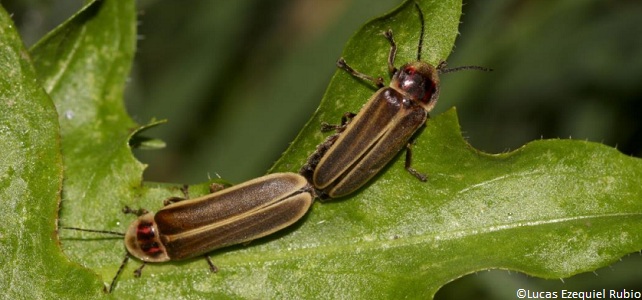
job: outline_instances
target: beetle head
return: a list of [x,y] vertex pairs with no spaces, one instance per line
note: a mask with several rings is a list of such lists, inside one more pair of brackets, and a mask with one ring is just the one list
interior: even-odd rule
[[439,83],[438,70],[430,64],[420,61],[416,61],[404,65],[394,74],[391,83],[391,87],[401,92],[407,97],[421,106],[428,112],[432,110],[436,103],[439,93]]
[[131,255],[145,262],[160,262],[169,261],[170,259],[163,244],[160,239],[158,229],[154,220],[154,213],[148,213],[141,216],[131,224],[125,236],[125,244],[128,251]]

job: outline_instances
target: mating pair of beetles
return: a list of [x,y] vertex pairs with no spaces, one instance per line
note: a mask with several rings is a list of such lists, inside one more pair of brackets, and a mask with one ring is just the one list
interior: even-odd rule
[[410,142],[413,135],[426,121],[429,113],[435,105],[439,94],[439,74],[466,69],[489,70],[474,66],[447,68],[443,62],[436,67],[420,60],[424,33],[424,18],[419,6],[415,3],[421,23],[421,31],[417,52],[417,60],[406,64],[397,69],[394,65],[397,47],[391,29],[382,34],[391,44],[387,62],[391,80],[388,87],[384,86],[383,79],[369,76],[359,72],[350,67],[342,57],[336,65],[358,79],[373,83],[378,89],[358,114],[347,113],[343,117],[340,125],[332,126],[325,124],[322,129],[336,131],[320,144],[298,173],[277,173],[264,176],[200,197],[186,200],[174,198],[166,202],[166,206],[156,213],[126,208],[125,212],[137,214],[139,218],[133,222],[125,234],[115,232],[68,227],[60,227],[64,229],[123,235],[128,253],[107,290],[111,292],[119,275],[130,256],[140,259],[144,264],[135,271],[138,277],[147,262],[156,263],[204,256],[214,273],[217,269],[206,254],[219,248],[251,241],[273,233],[293,224],[306,214],[315,198],[327,199],[343,197],[354,192],[363,186],[385,166],[406,146],[405,168],[420,181],[427,181],[426,176],[412,168]]

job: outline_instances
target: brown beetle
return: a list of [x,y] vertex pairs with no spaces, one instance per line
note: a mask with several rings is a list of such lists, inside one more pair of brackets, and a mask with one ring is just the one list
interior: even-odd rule
[[111,234],[123,236],[128,253],[111,283],[107,291],[111,292],[117,278],[130,256],[140,259],[144,264],[134,272],[138,276],[147,262],[155,263],[186,259],[205,255],[212,271],[216,273],[217,269],[206,254],[216,249],[232,245],[244,243],[269,235],[294,223],[306,214],[314,199],[313,190],[304,177],[295,173],[276,173],[254,179],[214,193],[192,199],[182,200],[169,204],[154,214],[143,210],[132,210],[126,207],[124,212],[139,214],[138,219],[133,222],[125,234],[116,232],[68,227],[60,227],[66,229]]
[[337,66],[359,79],[372,82],[379,88],[363,107],[358,114],[347,113],[342,119],[341,125],[335,126],[324,124],[323,129],[335,129],[336,133],[327,138],[308,159],[307,163],[301,168],[300,173],[308,179],[322,198],[336,198],[350,194],[364,185],[386,165],[390,162],[395,155],[405,147],[406,151],[405,168],[421,181],[426,181],[427,177],[411,167],[411,138],[420,127],[424,125],[428,118],[428,114],[436,104],[439,93],[439,74],[466,69],[489,70],[485,68],[474,66],[467,66],[448,69],[444,61],[436,67],[420,60],[424,33],[424,19],[423,14],[417,3],[415,3],[421,23],[421,30],[416,61],[405,64],[398,69],[394,65],[397,47],[391,29],[383,33],[391,46],[388,59],[388,68],[392,78],[388,87],[384,87],[383,78],[375,78],[354,70],[341,58],[337,61]]

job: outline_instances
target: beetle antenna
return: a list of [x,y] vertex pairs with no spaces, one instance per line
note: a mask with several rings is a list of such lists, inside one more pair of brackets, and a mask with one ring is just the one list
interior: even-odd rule
[[465,70],[476,70],[488,72],[493,71],[493,69],[479,66],[463,66],[451,68],[445,68],[445,66],[443,67],[438,69],[439,74],[442,74],[454,72]]
[[60,226],[61,229],[73,230],[78,231],[90,232],[108,234],[120,236],[125,236],[125,234],[120,232],[111,231],[101,230],[87,229],[75,227],[72,227]]
[[[128,261],[130,256],[127,252],[117,272],[110,283],[109,287],[104,286],[103,290],[107,293],[111,293],[115,285],[117,279],[123,271],[125,266]],[[89,232],[107,234],[119,236],[125,236],[125,234],[119,232],[103,230],[99,230],[89,229],[74,227],[61,226],[58,228],[78,231]]]
[[417,61],[421,61],[421,55],[424,37],[424,33],[425,29],[423,11],[422,13],[421,9],[416,1],[415,3],[415,7],[417,8],[421,25],[421,29],[418,46],[417,53]]

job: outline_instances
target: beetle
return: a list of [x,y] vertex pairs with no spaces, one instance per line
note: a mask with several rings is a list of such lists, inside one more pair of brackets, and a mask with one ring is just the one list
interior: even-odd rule
[[358,114],[346,113],[342,118],[341,125],[322,124],[322,131],[333,130],[337,131],[320,144],[299,172],[310,181],[321,198],[337,198],[350,194],[364,185],[386,165],[390,162],[395,155],[405,147],[406,151],[405,169],[421,181],[427,181],[427,177],[412,167],[411,139],[417,130],[424,125],[429,117],[428,113],[435,107],[439,93],[439,74],[468,69],[490,71],[490,69],[476,66],[466,66],[448,69],[443,61],[436,67],[420,60],[424,33],[424,17],[419,5],[415,3],[421,24],[421,30],[416,61],[405,64],[398,69],[394,65],[397,48],[391,28],[383,34],[390,44],[390,50],[387,63],[391,79],[389,86],[385,88],[382,78],[375,78],[357,71],[348,65],[343,58],[338,59],[337,66],[360,80],[372,82],[378,89],[363,107]]
[[125,207],[124,212],[140,215],[137,219],[131,223],[126,233],[60,226],[64,229],[102,233],[123,236],[127,252],[123,261],[106,292],[111,293],[117,279],[130,257],[134,257],[142,261],[143,265],[134,272],[137,278],[147,263],[156,263],[188,259],[204,255],[213,273],[218,271],[206,253],[224,247],[244,243],[266,236],[291,225],[304,216],[312,204],[314,197],[313,190],[305,178],[295,173],[274,173],[245,182],[213,193],[192,199],[170,198],[166,205],[154,214],[143,209],[135,210]]

